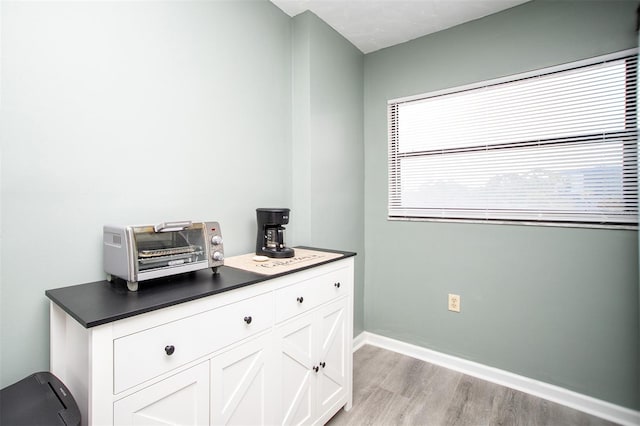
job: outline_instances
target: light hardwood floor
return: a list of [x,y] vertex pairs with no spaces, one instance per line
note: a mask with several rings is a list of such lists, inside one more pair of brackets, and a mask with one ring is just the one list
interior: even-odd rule
[[331,426],[354,425],[546,425],[552,426],[571,425],[615,425],[610,422],[558,404],[409,357],[369,345],[365,345],[354,353],[354,372],[353,407],[348,413],[341,409],[327,424]]

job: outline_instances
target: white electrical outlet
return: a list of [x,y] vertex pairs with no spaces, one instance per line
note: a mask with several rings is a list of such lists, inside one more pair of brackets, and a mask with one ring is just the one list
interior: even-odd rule
[[460,296],[455,294],[448,294],[448,310],[451,311],[456,312],[460,312]]

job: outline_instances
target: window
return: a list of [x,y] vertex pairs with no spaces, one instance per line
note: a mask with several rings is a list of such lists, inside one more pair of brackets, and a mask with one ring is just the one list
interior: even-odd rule
[[638,213],[636,84],[637,52],[626,52],[485,83],[404,99],[389,101],[389,203],[388,214],[390,219],[431,219],[500,221],[554,224],[575,224],[587,226],[636,226]]

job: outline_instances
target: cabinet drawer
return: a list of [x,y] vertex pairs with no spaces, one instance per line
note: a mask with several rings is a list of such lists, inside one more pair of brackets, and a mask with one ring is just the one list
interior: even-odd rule
[[276,291],[276,322],[281,322],[298,314],[303,313],[324,303],[347,293],[351,282],[347,268],[335,271],[294,284]]
[[271,327],[274,320],[272,292],[258,296],[195,315],[171,322],[114,340],[114,393],[118,393],[149,379],[157,376],[198,358]]

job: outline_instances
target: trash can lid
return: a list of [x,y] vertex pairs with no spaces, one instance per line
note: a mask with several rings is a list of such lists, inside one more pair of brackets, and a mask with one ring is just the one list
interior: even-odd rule
[[74,399],[67,387],[54,375],[49,372],[37,372],[7,387],[0,390],[0,424],[7,425],[55,425],[76,426],[80,425],[80,412]]

